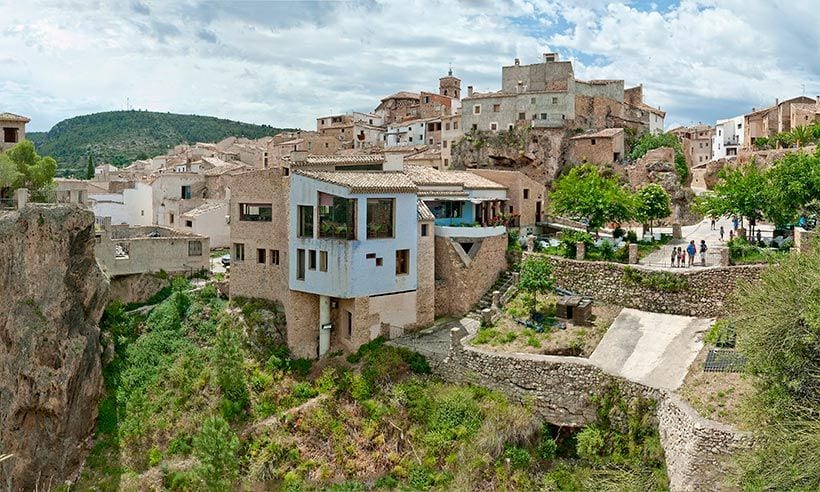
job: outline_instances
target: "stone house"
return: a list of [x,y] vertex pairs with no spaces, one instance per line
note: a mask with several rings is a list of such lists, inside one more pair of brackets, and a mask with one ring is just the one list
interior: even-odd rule
[[434,118],[409,120],[388,124],[385,136],[385,147],[422,145],[426,144],[428,139],[428,128],[431,128],[430,133],[430,139],[434,138],[432,134],[437,127],[439,141],[441,130],[441,120],[439,116]]
[[712,147],[716,130],[712,126],[700,124],[690,127],[679,127],[669,130],[669,132],[675,134],[678,138],[682,145],[682,149],[689,168],[702,165],[711,160],[713,152]]
[[575,136],[570,139],[570,148],[569,161],[572,163],[588,162],[596,164],[610,164],[621,163],[624,157],[624,130],[621,128],[608,128],[601,130],[588,132]]
[[170,274],[183,274],[189,276],[202,270],[210,269],[209,252],[209,241],[208,237],[184,233],[173,229],[156,226],[118,226],[105,222],[97,235],[97,242],[95,246],[95,255],[102,268],[111,278],[163,272]]
[[[287,342],[295,356],[318,357],[335,347],[351,350],[378,336],[392,337],[430,325],[435,315],[467,312],[506,267],[506,227],[493,219],[505,210],[507,187],[471,172],[444,172],[425,166],[405,165],[401,154],[379,154],[348,156],[314,156],[295,153],[286,167],[238,174],[232,177],[230,206],[232,251],[231,296],[265,298],[280,303],[287,321]],[[464,227],[468,219],[479,223],[472,227]]]
[[513,217],[511,226],[519,227],[522,235],[535,234],[537,225],[544,221],[547,201],[547,194],[545,185],[529,177],[524,173],[516,171],[485,169],[476,169],[468,171],[504,186],[506,190],[506,199],[504,213]]
[[[773,106],[759,110],[752,108],[752,112],[744,115],[744,127],[746,131],[744,135],[743,149],[751,149],[756,138],[760,137],[768,138],[780,133],[791,131],[793,127],[792,118],[793,113],[798,116],[794,126],[802,126],[806,122],[805,105],[818,105],[817,100],[804,96],[800,96],[780,102],[777,98]],[[792,109],[793,105],[797,105],[794,113]],[[801,122],[799,116],[804,116]]]
[[420,97],[418,93],[404,91],[400,91],[382,99],[379,105],[375,108],[374,113],[380,116],[384,124],[386,125],[408,119],[419,118],[419,112],[418,110]]
[[3,112],[0,115],[0,140],[0,151],[4,151],[19,142],[25,140],[26,132],[26,124],[30,122],[29,118],[11,113]]
[[452,161],[452,148],[456,143],[464,134],[461,124],[460,108],[457,113],[446,116],[442,116],[441,121],[442,126],[441,135],[441,163],[440,170],[448,169]]

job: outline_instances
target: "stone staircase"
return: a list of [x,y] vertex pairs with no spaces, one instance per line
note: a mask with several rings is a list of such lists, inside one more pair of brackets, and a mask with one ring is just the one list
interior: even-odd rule
[[494,291],[499,291],[502,295],[512,286],[513,282],[512,273],[509,271],[504,271],[499,276],[494,283],[477,302],[467,316],[471,318],[481,320],[481,310],[491,307],[493,294]]

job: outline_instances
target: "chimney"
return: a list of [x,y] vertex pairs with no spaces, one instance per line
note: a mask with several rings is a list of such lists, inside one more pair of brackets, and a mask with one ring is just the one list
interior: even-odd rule
[[519,58],[515,58],[514,63],[515,66],[519,66],[520,64],[520,62]]
[[757,110],[756,109],[754,106],[752,109],[752,113],[753,113]]
[[295,150],[290,152],[291,164],[304,164],[307,160],[308,152],[303,150],[299,151]]
[[556,53],[545,53],[543,54],[544,58],[544,62],[557,62],[559,58],[558,54]]
[[470,84],[467,88],[467,93],[468,97],[472,97],[473,93],[473,86],[471,85]]
[[775,100],[775,105],[776,107],[779,103],[779,99],[777,97]]
[[383,164],[383,171],[403,171],[404,167],[404,155],[400,153],[394,152],[384,154],[385,160]]

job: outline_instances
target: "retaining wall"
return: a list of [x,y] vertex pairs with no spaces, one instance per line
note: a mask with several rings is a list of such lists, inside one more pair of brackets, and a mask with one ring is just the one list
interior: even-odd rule
[[[739,281],[756,282],[767,265],[753,265],[722,267],[695,267],[671,271],[661,271],[637,265],[627,265],[609,262],[572,260],[548,255],[553,268],[553,273],[558,287],[607,303],[653,312],[700,317],[714,317],[726,312],[726,306]],[[635,273],[643,276],[670,275],[682,280],[686,287],[676,292],[648,287],[625,280],[625,272],[628,267]]]
[[599,395],[613,386],[617,386],[628,403],[640,398],[648,398],[657,402],[655,411],[662,445],[664,449],[671,489],[678,491],[729,489],[725,482],[732,454],[750,444],[749,436],[729,426],[703,418],[687,403],[675,395],[666,391],[645,386],[607,373],[585,358],[527,354],[510,354],[488,351],[466,344],[465,333],[462,329],[452,329],[449,355],[441,362],[433,365],[434,371],[446,380],[462,383],[468,382],[497,390],[520,402],[530,404],[535,412],[554,425],[579,427],[594,422],[596,417],[595,395]]

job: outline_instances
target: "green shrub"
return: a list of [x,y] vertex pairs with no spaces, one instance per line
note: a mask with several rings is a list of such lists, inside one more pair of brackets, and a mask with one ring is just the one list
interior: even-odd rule
[[642,271],[632,267],[625,267],[623,274],[623,283],[629,286],[639,286],[658,291],[669,292],[681,292],[689,289],[689,281],[686,276],[669,272],[658,272]]
[[531,462],[531,455],[526,449],[515,446],[507,446],[504,451],[504,457],[509,460],[510,466],[514,469],[518,469],[522,470],[528,468]]
[[564,247],[566,256],[568,258],[575,258],[577,250],[576,247],[577,243],[584,243],[588,251],[594,245],[594,239],[592,235],[586,232],[571,230],[563,230],[561,237],[561,242]]
[[722,319],[715,322],[710,329],[705,338],[705,342],[721,347],[734,347],[735,343],[735,331],[729,320]]
[[556,456],[558,449],[556,441],[547,433],[542,438],[537,447],[538,456],[543,460],[548,461],[553,460]]
[[227,490],[236,479],[239,470],[237,455],[239,447],[239,440],[225,420],[218,416],[207,419],[204,423],[201,431],[194,439],[193,447],[195,456],[199,459],[200,464],[196,471],[199,478],[205,483],[206,487],[212,490]]
[[637,243],[638,241],[637,235],[635,231],[633,230],[628,230],[625,237],[628,243]]
[[609,261],[612,261],[615,257],[615,251],[613,246],[611,242],[607,241],[603,241],[599,249],[602,259]]
[[295,374],[303,377],[307,376],[310,372],[313,362],[312,360],[304,358],[298,358],[294,359],[290,359],[288,362],[288,366],[291,371]]
[[470,435],[478,430],[483,420],[483,415],[481,409],[475,401],[471,390],[458,388],[446,392],[438,396],[433,403],[428,422],[430,430],[444,432],[448,437],[453,438],[464,435]]
[[292,393],[295,398],[302,400],[306,400],[315,397],[318,393],[309,383],[305,382],[300,382],[295,384],[292,390]]
[[382,337],[378,337],[366,343],[361,345],[355,353],[351,354],[347,357],[347,361],[352,364],[358,363],[365,355],[378,349],[384,345],[385,339]]
[[603,434],[600,429],[594,426],[587,426],[576,435],[576,450],[578,455],[582,458],[592,461],[596,460],[603,452],[606,445]]
[[239,332],[224,320],[220,327],[215,345],[213,349],[213,358],[218,385],[224,397],[228,400],[237,408],[245,408],[249,401],[249,396],[245,377],[244,362],[244,353]]

